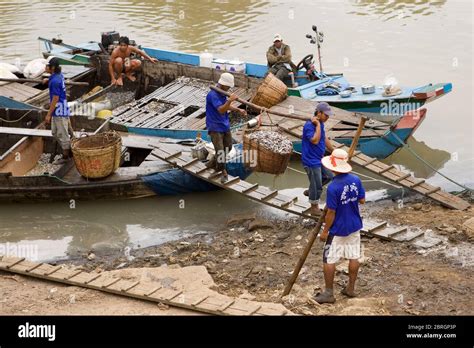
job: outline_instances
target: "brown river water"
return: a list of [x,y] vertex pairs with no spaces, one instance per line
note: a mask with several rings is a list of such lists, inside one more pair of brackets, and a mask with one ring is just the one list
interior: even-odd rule
[[[350,82],[357,84],[373,83],[380,86],[387,77],[395,77],[401,85],[421,85],[432,82],[453,82],[453,92],[427,106],[428,116],[409,143],[412,149],[444,174],[470,187],[474,187],[473,104],[473,3],[467,0],[373,0],[323,1],[283,0],[261,1],[250,0],[114,1],[0,1],[0,61],[13,63],[18,60],[24,62],[40,56],[41,49],[36,37],[61,37],[65,42],[74,44],[99,39],[102,31],[116,30],[145,46],[196,53],[208,50],[218,57],[265,63],[265,53],[275,33],[280,33],[292,49],[295,61],[316,50],[305,37],[315,23],[326,36],[322,45],[323,67],[326,72],[343,72]],[[97,250],[148,246],[179,238],[184,235],[210,232],[234,213],[253,211],[274,215],[280,213],[230,193],[222,191],[181,197],[163,197],[123,202],[78,202],[73,210],[65,203],[0,206],[0,246],[14,248],[20,244],[33,247],[39,259],[62,258],[92,249]],[[404,149],[386,159],[447,190],[458,190],[456,186],[447,181],[420,162],[408,151]],[[307,178],[297,171],[290,170],[279,178],[258,174],[249,179],[299,194],[307,184]],[[365,181],[374,199],[399,190],[378,182]],[[290,166],[301,172],[302,166],[295,160]],[[185,199],[185,210],[179,207],[179,199]]]

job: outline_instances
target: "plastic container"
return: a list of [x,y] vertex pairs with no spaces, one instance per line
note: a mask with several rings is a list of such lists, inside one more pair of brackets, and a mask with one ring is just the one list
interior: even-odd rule
[[227,60],[221,59],[214,59],[212,62],[212,68],[218,70],[226,70],[226,65],[228,62]]
[[107,109],[102,109],[104,110],[100,110],[97,114],[97,117],[100,118],[105,119],[111,117],[113,114],[111,110]]
[[246,63],[238,60],[234,60],[226,63],[226,70],[230,72],[241,73],[245,73],[246,69]]
[[202,67],[211,68],[212,66],[213,58],[213,54],[208,52],[206,49],[205,52],[200,55],[200,66]]

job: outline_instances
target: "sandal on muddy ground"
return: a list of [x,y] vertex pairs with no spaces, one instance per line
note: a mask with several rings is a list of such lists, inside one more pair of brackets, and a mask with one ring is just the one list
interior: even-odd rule
[[319,293],[315,296],[313,298],[316,302],[320,304],[327,303],[335,303],[335,298],[333,295],[326,292],[322,292],[324,293]]
[[343,288],[341,291],[341,294],[345,295],[346,297],[353,298],[357,297],[358,296],[354,293],[349,293],[347,290],[347,288]]

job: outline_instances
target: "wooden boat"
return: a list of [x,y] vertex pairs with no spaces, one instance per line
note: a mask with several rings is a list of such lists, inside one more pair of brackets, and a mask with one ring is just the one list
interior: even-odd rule
[[[141,76],[138,95],[145,96],[115,114],[111,122],[126,127],[129,132],[150,136],[155,136],[179,139],[194,139],[201,136],[204,140],[210,140],[205,125],[205,98],[210,86],[218,80],[222,72],[218,70],[164,60],[160,60],[155,64],[144,64]],[[422,109],[418,112],[409,112],[391,125],[375,120],[369,121],[359,143],[359,149],[369,156],[379,158],[385,158],[400,148],[425,119],[426,110]],[[358,115],[341,109],[335,108],[336,115],[334,119],[338,121],[330,134],[335,140],[346,144],[350,144],[359,122]],[[250,100],[254,94],[255,88],[261,83],[261,79],[241,74],[235,74],[236,87],[232,91],[244,100]],[[307,118],[313,111],[317,102],[295,97],[289,97],[292,103],[280,109],[284,112],[291,110]],[[98,59],[100,63],[95,63],[104,79],[108,79],[108,72],[104,69],[108,56],[101,55],[93,58]],[[240,141],[244,123],[235,123],[233,127],[235,140]],[[157,111],[151,111],[146,108],[151,103],[161,104],[161,109]],[[301,152],[301,139],[294,139],[294,147],[297,152]],[[172,56],[173,60],[182,59],[177,56]],[[241,103],[235,102],[234,106],[239,107]]]
[[[331,105],[348,111],[367,114],[372,118],[382,121],[391,123],[396,119],[402,117],[406,114],[412,112],[452,91],[452,83],[431,83],[415,87],[401,87],[399,94],[391,96],[384,95],[384,86],[376,86],[373,94],[363,94],[363,86],[351,84],[341,73],[333,74],[318,73],[314,74],[307,74],[305,60],[304,58],[301,63],[304,68],[298,71],[294,78],[298,85],[296,88],[289,77],[286,82],[289,87],[288,94],[320,102],[327,102]],[[60,42],[58,48],[53,48],[54,40],[39,38],[45,45],[44,57],[54,55],[60,57],[65,64],[91,64],[90,55],[101,52],[100,43],[92,41],[73,46]],[[200,55],[171,51],[148,47],[143,47],[146,53],[159,60],[199,67],[200,63]],[[260,79],[264,77],[268,70],[266,65],[247,62],[244,75]],[[329,87],[335,87],[331,91],[341,92],[350,87],[352,92],[347,99],[338,94],[334,95],[318,95],[318,91]]]
[[[348,111],[367,114],[372,118],[391,123],[396,119],[420,108],[427,103],[435,100],[452,91],[452,83],[447,83],[428,84],[415,87],[401,87],[401,93],[393,96],[383,96],[384,88],[380,86],[375,87],[375,92],[371,94],[363,94],[362,90],[363,86],[350,84],[342,74],[324,74],[318,73],[318,81],[311,81],[304,70],[299,70],[296,79],[299,86],[292,88],[290,78],[286,82],[289,87],[288,94],[319,102],[325,101],[334,106]],[[198,67],[200,63],[199,55],[163,50],[154,48],[144,47],[145,52],[158,60],[194,66]],[[326,85],[339,85],[341,91],[347,87],[353,87],[353,92],[350,98],[343,98],[339,95],[331,96],[320,96],[316,94],[316,89]],[[260,79],[264,77],[268,70],[266,65],[251,63],[246,63],[246,68],[244,76]]]
[[52,56],[58,57],[61,65],[90,65],[90,56],[100,51],[101,50],[97,42],[92,41],[75,45],[66,44],[61,41],[63,40],[55,39],[48,39],[40,37],[37,39],[43,43],[45,48],[43,52],[43,57],[46,58]]
[[[35,107],[28,108],[24,103],[20,109],[0,109],[0,118],[13,121],[22,118],[17,122],[0,122],[0,201],[21,202],[110,199],[138,198],[156,195],[171,195],[192,192],[203,192],[217,189],[217,187],[188,174],[151,155],[152,145],[166,143],[178,152],[191,152],[191,144],[170,139],[153,137],[153,138],[127,133],[123,127],[113,126],[110,128],[121,132],[123,141],[122,164],[115,173],[103,179],[87,180],[79,174],[72,160],[63,165],[51,167],[52,172],[39,172],[37,166],[38,161],[43,154],[55,154],[56,146],[50,134],[38,120],[45,116]],[[74,129],[88,132],[92,132],[101,126],[104,120],[76,116],[71,118]],[[229,174],[245,179],[250,173],[238,159],[240,150],[237,146],[237,155],[228,165]]]
[[328,76],[320,80],[307,83],[299,87],[289,89],[289,95],[296,96],[319,102],[326,102],[333,106],[346,110],[356,112],[363,113],[374,119],[386,122],[393,122],[397,117],[402,117],[408,113],[416,111],[426,104],[452,91],[452,83],[429,84],[421,87],[405,87],[401,88],[400,93],[393,96],[384,96],[385,89],[381,86],[375,87],[375,92],[371,94],[364,94],[360,85],[353,86],[353,91],[350,97],[344,98],[338,94],[334,95],[326,95],[322,96],[317,94],[318,89],[324,89],[324,86],[331,85],[335,85],[340,86],[341,92],[349,84],[344,76]]

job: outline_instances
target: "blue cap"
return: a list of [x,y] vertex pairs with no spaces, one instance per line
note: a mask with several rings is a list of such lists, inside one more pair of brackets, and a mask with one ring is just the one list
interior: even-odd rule
[[319,102],[315,110],[315,114],[319,112],[322,112],[329,117],[334,115],[334,113],[328,103],[324,102]]

